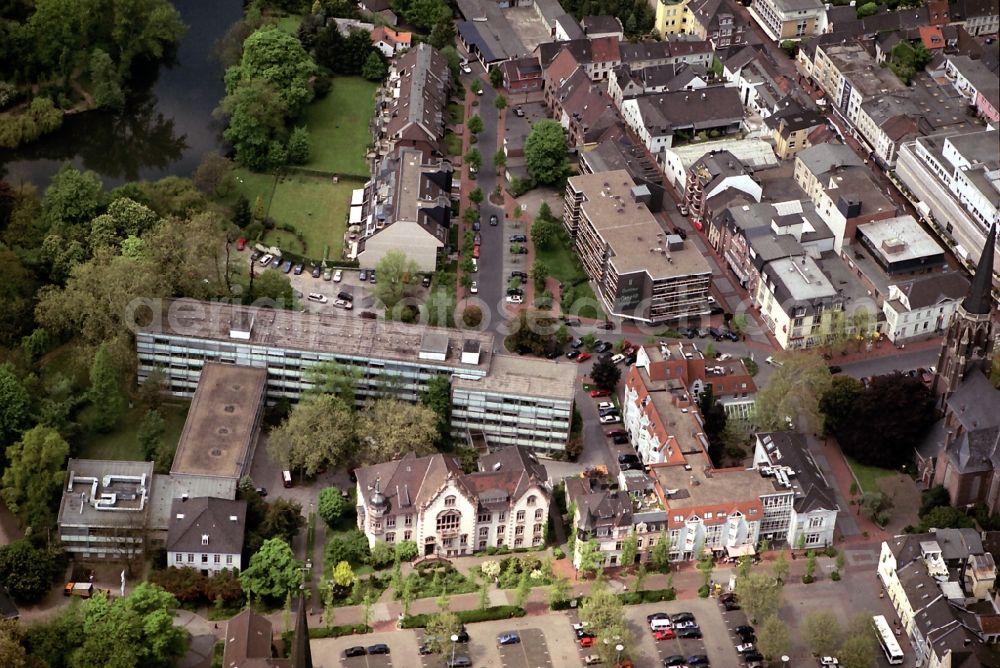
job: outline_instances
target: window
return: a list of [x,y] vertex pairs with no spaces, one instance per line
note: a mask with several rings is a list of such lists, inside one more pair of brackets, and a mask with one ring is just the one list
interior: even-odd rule
[[411,540],[412,536],[412,531],[408,530],[404,531],[404,541],[408,541]]
[[175,556],[175,562],[181,562],[183,561],[182,554],[178,553]]
[[535,534],[541,534],[543,525],[540,523],[536,523],[533,530]]
[[412,515],[406,515],[404,519],[404,526],[408,526],[406,527],[412,526]]
[[542,519],[543,515],[543,510],[541,509],[536,509],[534,516],[534,519],[538,520]]
[[194,563],[194,555],[193,553],[189,553],[187,559],[188,563]]
[[497,537],[497,541],[496,544],[498,547],[503,545],[504,543],[504,536],[501,532]]
[[449,531],[458,530],[461,516],[458,512],[453,511],[444,513],[437,518],[436,525],[437,531]]
[[201,540],[202,547],[203,546],[207,546],[209,543],[209,537],[207,534],[203,534]]
[[220,564],[221,562],[221,555],[217,554],[214,555],[214,560],[213,560],[215,564]]
[[824,523],[824,517],[814,517],[810,519],[809,524],[809,528],[814,528],[821,527]]
[[394,517],[390,517],[386,518],[386,527],[389,528],[394,528],[396,524],[396,518]]
[[202,554],[201,557],[201,563],[206,564],[208,563],[208,555],[206,554]]
[[489,513],[480,513],[478,517],[478,522],[483,523],[488,523],[492,521],[492,515]]
[[521,522],[525,521],[525,511],[523,510],[518,510],[516,516],[516,521]]
[[463,547],[464,546],[468,544],[468,535],[466,534],[462,534],[460,538],[460,543]]
[[638,538],[637,541],[637,548],[641,548],[640,549],[643,547],[643,540],[642,538]]
[[530,495],[527,500],[527,505],[530,506],[534,506],[536,502],[536,496],[532,495]]
[[623,544],[621,541],[617,541],[615,545],[615,550],[620,551],[622,548]]
[[524,531],[524,527],[522,526],[517,526],[515,529],[515,535],[522,535]]
[[497,520],[500,522],[505,522],[506,520],[506,513],[504,512],[499,512]]
[[444,501],[444,505],[447,507],[455,507],[456,497],[452,495],[453,496],[447,496]]
[[523,539],[519,537],[515,539],[514,544],[515,547],[521,547],[523,544]]
[[226,555],[226,564],[228,565],[232,565],[233,563],[233,556],[231,555]]
[[481,527],[479,530],[479,536],[482,538],[487,538],[489,534],[489,528],[487,527]]
[[487,540],[480,540],[477,547],[478,550],[482,550],[486,549],[487,544]]

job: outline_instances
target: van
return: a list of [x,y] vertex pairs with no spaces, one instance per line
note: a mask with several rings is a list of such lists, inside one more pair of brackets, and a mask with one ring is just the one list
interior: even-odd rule
[[650,621],[650,629],[653,631],[657,631],[664,630],[672,628],[672,622],[668,619],[654,619]]
[[94,589],[94,585],[88,582],[84,583],[80,582],[70,582],[65,585],[64,592],[64,596],[76,596],[87,599],[93,595]]
[[292,478],[291,474],[289,470],[282,470],[282,477],[283,485],[286,489],[292,487]]

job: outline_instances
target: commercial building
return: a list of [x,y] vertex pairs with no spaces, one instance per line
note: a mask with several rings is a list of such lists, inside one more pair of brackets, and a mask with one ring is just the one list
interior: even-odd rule
[[[374,268],[388,252],[402,252],[415,263],[419,271],[430,272],[436,270],[438,254],[447,242],[451,221],[452,167],[449,161],[438,158],[426,158],[420,149],[400,147],[377,163],[372,179],[366,186],[359,240],[352,242],[348,256],[357,259],[362,267]],[[350,228],[351,237],[356,236]]]
[[598,288],[598,295],[607,310],[614,315],[649,323],[659,323],[707,313],[711,269],[701,253],[678,236],[665,234],[645,203],[649,192],[642,186],[637,186],[625,170],[574,176],[567,181],[564,216],[564,224],[572,237],[585,269]]
[[701,132],[725,135],[737,133],[743,124],[743,107],[736,89],[724,86],[715,86],[693,91],[679,91],[639,96],[622,101],[621,116],[654,155],[680,141],[681,137],[688,139]]
[[204,497],[190,499],[184,497],[173,500],[166,544],[168,566],[195,568],[205,575],[212,575],[223,570],[239,571],[242,567],[241,558],[246,527],[246,501]]
[[[358,403],[383,395],[388,387],[399,400],[417,402],[431,378],[441,375],[451,376],[456,393],[452,398],[455,415],[472,416],[485,403],[501,402],[506,412],[515,414],[473,425],[471,416],[456,423],[456,435],[465,437],[473,430],[495,443],[515,442],[547,453],[561,448],[557,440],[560,434],[568,435],[572,409],[566,410],[564,400],[571,397],[571,381],[563,391],[551,389],[569,377],[568,366],[542,360],[501,359],[495,353],[492,333],[453,330],[377,320],[367,320],[335,312],[321,315],[187,300],[165,300],[152,323],[140,326],[136,334],[140,383],[157,367],[166,372],[168,389],[177,396],[191,396],[207,363],[218,362],[266,371],[266,398],[272,402],[284,398],[296,400],[309,385],[310,370],[322,363],[335,362],[356,378],[355,390]],[[482,385],[460,382],[488,379]],[[516,405],[509,398],[518,397]]]
[[523,548],[543,545],[549,510],[551,489],[545,469],[527,450],[516,447],[506,447],[480,457],[478,471],[466,475],[455,458],[439,454],[418,458],[410,454],[399,460],[357,469],[358,529],[365,533],[371,546],[382,540],[391,545],[401,541],[415,541],[423,555],[456,556],[468,555],[493,547]]
[[856,236],[862,246],[867,249],[883,271],[892,276],[922,273],[927,273],[945,268],[945,250],[909,215],[903,215],[857,226]]
[[978,114],[988,122],[997,123],[1000,119],[1000,83],[997,79],[997,73],[991,70],[979,60],[973,60],[967,56],[951,56],[946,60],[945,73],[952,81],[956,90],[967,99],[970,105],[976,108]]
[[823,3],[818,0],[754,0],[749,9],[750,14],[757,22],[768,36],[774,41],[799,40],[810,37],[816,34],[825,11]]

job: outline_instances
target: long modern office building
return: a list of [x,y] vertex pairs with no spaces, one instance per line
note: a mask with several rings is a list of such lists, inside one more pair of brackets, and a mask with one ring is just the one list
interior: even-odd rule
[[318,314],[191,300],[165,300],[157,304],[150,322],[136,326],[139,382],[143,382],[154,369],[163,369],[171,394],[192,397],[206,362],[266,368],[266,399],[297,399],[310,384],[309,373],[314,366],[332,361],[354,376],[357,403],[387,394],[415,403],[434,376],[445,375],[451,379],[455,434],[465,438],[472,434],[482,437],[488,446],[521,445],[546,455],[564,448],[570,431],[575,370],[569,365],[494,353],[494,336],[490,333],[363,319],[340,311]]

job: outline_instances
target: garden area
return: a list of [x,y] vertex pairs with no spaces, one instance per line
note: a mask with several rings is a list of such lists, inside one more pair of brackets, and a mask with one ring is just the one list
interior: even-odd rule
[[533,279],[539,265],[544,268],[545,273],[559,281],[562,286],[561,306],[563,314],[597,319],[602,321],[606,317],[589,283],[588,278],[574,249],[573,244],[562,225],[553,215],[547,204],[543,203],[531,227],[531,237],[535,251],[535,264],[532,270]]
[[845,457],[856,479],[862,493],[879,493],[881,490],[878,482],[880,479],[893,476],[897,472],[887,469],[885,469],[863,464],[852,458]]
[[347,175],[367,179],[370,174],[366,153],[373,140],[369,123],[374,111],[374,97],[378,84],[359,77],[335,77],[332,82],[332,88],[324,97],[309,104],[305,109],[304,120],[309,132],[309,161],[303,166],[307,169],[340,175]]
[[[82,438],[80,442],[78,457],[88,459],[134,461],[141,461],[145,458],[140,441],[139,434],[147,410],[145,406],[136,405],[130,408],[114,430],[106,433],[91,433]],[[175,451],[188,412],[189,402],[171,402],[159,406],[158,410],[163,418],[165,427],[161,437],[164,447]]]

